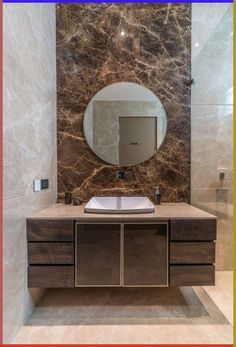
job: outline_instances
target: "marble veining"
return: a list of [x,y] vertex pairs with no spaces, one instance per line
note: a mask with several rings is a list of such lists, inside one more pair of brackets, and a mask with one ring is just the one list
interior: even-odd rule
[[[233,208],[232,204],[233,196],[233,102],[233,19],[233,4],[192,4],[192,76],[196,82],[191,91],[192,106],[191,111],[191,203],[196,206],[216,215],[218,219],[217,226],[216,261],[216,270],[233,270],[233,221],[232,214]],[[222,169],[226,170],[225,182],[220,182],[219,173]]]
[[[65,191],[71,191],[86,203],[92,196],[101,195],[144,195],[153,200],[154,186],[158,184],[163,194],[163,201],[170,202],[188,202],[190,198],[190,90],[189,82],[190,76],[191,28],[191,4],[89,4],[57,4],[57,96],[58,118],[58,185],[59,197],[63,196]],[[150,159],[142,164],[132,167],[133,176],[131,180],[117,180],[115,175],[117,168],[102,161],[92,152],[86,142],[83,132],[83,120],[85,109],[92,96],[102,88],[112,83],[123,81],[135,82],[145,86],[154,92],[160,99],[166,111],[168,120],[168,131],[164,142],[159,152]]]
[[[56,200],[57,177],[56,172],[57,163],[56,148],[56,104],[55,23],[55,4],[11,4],[5,3],[3,7],[4,15],[3,39],[4,49],[4,95],[3,99],[4,107],[4,146],[3,150],[4,162],[4,190],[3,213],[4,217],[3,236],[3,264],[4,268],[3,279],[3,336],[4,344],[10,343],[20,328],[30,316],[35,306],[46,291],[38,288],[28,290],[27,285],[26,219],[27,216],[53,204]],[[49,190],[33,193],[33,179],[49,177]]]

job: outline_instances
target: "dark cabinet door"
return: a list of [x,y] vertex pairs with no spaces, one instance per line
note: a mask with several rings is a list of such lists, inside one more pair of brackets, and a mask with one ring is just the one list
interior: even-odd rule
[[82,285],[85,286],[95,285],[100,286],[107,286],[105,285],[113,286],[120,285],[120,224],[77,224],[76,253],[76,286]]
[[167,223],[161,224],[128,224],[124,226],[124,285],[137,286],[163,286],[168,285],[168,274],[167,270],[168,266],[168,246]]

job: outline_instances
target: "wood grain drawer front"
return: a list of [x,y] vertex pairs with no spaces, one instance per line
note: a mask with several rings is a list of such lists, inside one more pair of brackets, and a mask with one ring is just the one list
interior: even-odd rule
[[57,288],[74,287],[74,266],[38,266],[34,265],[28,267],[28,287],[47,288]]
[[170,242],[170,264],[213,264],[215,261],[215,242]]
[[183,220],[170,220],[170,240],[173,241],[212,241],[216,239],[216,219],[187,219]]
[[74,220],[51,220],[31,219],[27,219],[27,235],[28,241],[34,242],[37,241],[74,241]]
[[28,254],[29,264],[61,264],[63,265],[74,264],[74,243],[70,242],[65,243],[65,242],[33,242],[28,244]]
[[171,266],[170,267],[170,286],[195,286],[210,285],[214,285],[215,283],[215,267],[212,265],[173,265]]

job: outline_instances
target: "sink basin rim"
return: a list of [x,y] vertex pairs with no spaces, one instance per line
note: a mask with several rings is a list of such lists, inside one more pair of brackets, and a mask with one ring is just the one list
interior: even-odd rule
[[[121,196],[123,197],[98,197],[98,196],[90,199],[85,206],[85,212],[89,213],[93,213],[98,214],[96,213],[109,214],[127,214],[146,213],[150,213],[155,212],[155,208],[152,202],[146,197],[141,196],[129,197]],[[133,201],[133,206],[129,204]]]

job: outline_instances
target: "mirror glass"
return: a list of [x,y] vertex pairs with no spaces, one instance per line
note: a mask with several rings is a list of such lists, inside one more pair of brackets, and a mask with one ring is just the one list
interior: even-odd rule
[[129,166],[139,164],[152,157],[160,147],[164,140],[167,128],[167,118],[164,108],[159,99],[154,93],[144,86],[130,82],[118,82],[110,85],[102,89],[94,95],[88,104],[85,112],[83,126],[84,124],[84,133],[88,144],[97,156],[109,163],[119,166]]

